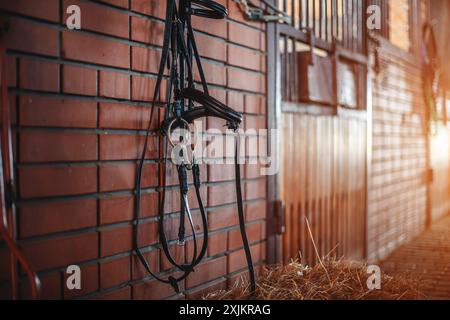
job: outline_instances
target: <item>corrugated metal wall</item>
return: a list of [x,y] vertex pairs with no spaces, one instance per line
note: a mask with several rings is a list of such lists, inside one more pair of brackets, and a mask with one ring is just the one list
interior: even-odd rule
[[366,120],[344,118],[335,116],[313,116],[297,113],[283,113],[283,138],[281,195],[286,207],[286,232],[283,243],[283,256],[285,261],[298,257],[299,253],[303,257],[302,261],[313,265],[317,260],[306,222],[307,218],[320,256],[330,253],[339,257],[344,256],[348,258],[360,259],[364,258],[365,250],[366,173]]

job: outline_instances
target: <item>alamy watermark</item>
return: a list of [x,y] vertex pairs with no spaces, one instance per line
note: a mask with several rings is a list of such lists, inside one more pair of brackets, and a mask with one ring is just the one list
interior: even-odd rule
[[[274,129],[255,129],[249,128],[245,130],[241,129],[236,131],[226,130],[225,131],[213,128],[202,131],[202,121],[196,121],[188,128],[178,128],[167,134],[170,142],[168,156],[173,163],[178,165],[183,164],[236,164],[234,163],[260,166],[260,175],[274,175],[279,172],[280,166],[278,144],[282,130]],[[236,158],[236,142],[238,147],[237,152],[238,156]]]
[[381,288],[381,269],[379,266],[375,265],[371,265],[367,267],[367,272],[370,276],[368,278],[366,282],[367,288],[370,290],[380,290]]
[[66,21],[67,28],[71,30],[81,30],[81,8],[77,5],[71,5],[67,7],[66,13],[69,15]]
[[77,265],[69,265],[66,270],[66,274],[68,275],[66,281],[66,286],[68,290],[81,290],[81,268]]

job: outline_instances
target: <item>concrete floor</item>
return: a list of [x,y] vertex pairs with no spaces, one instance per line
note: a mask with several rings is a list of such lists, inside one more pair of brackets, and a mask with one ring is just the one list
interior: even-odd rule
[[450,216],[438,222],[420,236],[411,242],[401,247],[391,255],[381,264],[383,271],[389,273],[406,272],[411,274],[420,278],[420,290],[426,295],[428,299],[443,299],[450,300]]

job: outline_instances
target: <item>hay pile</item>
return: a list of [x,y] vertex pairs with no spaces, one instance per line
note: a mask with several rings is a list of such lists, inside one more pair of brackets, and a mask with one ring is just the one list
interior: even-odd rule
[[[419,291],[419,281],[407,276],[390,276],[382,273],[380,290],[368,290],[367,285],[367,280],[369,276],[366,265],[354,262],[349,262],[337,260],[322,261],[313,268],[309,268],[299,263],[295,262],[285,266],[269,267],[264,267],[258,279],[256,300],[416,300],[426,298]],[[234,300],[247,299],[249,295],[249,282],[241,279],[231,291],[220,291],[208,294],[204,299],[211,300]]]

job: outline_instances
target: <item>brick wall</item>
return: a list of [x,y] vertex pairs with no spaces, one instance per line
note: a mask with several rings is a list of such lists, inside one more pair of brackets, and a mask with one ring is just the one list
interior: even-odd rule
[[397,46],[407,51],[409,50],[411,45],[410,40],[410,28],[409,24],[410,20],[410,8],[411,0],[398,0],[396,1],[389,1],[389,27],[390,41]]
[[[8,50],[10,99],[15,119],[15,156],[19,204],[17,229],[24,251],[43,282],[42,298],[57,299],[85,298],[116,299],[194,298],[209,290],[227,287],[247,269],[239,235],[232,166],[202,166],[203,191],[210,223],[210,245],[206,259],[182,285],[183,293],[175,298],[171,287],[152,281],[132,255],[133,190],[136,164],[141,148],[159,61],[162,38],[165,0],[115,0],[93,1],[65,0],[1,0],[0,4],[1,16],[10,22],[10,30],[6,36]],[[194,24],[205,70],[214,96],[239,111],[245,112],[245,127],[266,127],[265,84],[265,36],[263,24],[245,23],[236,5],[232,0],[219,0],[231,11],[228,21],[207,20],[195,17]],[[155,138],[151,142],[144,171],[143,220],[141,224],[141,243],[154,271],[171,274],[168,264],[157,247],[157,142]],[[259,176],[258,166],[246,166],[243,178],[246,216],[254,260],[260,266],[265,260],[266,179]],[[170,170],[172,186],[167,193],[167,231],[172,240],[176,234],[178,222],[176,212],[179,205],[174,170]],[[72,264],[80,265],[82,272],[82,291],[65,290],[65,268]],[[69,31],[65,26],[67,5],[79,4],[82,11],[82,31]],[[8,288],[5,247],[0,243],[0,297],[8,297]],[[192,244],[188,242],[185,248],[173,246],[175,256],[181,259],[192,251]],[[209,118],[207,127],[223,126],[221,122]],[[24,280],[20,296],[27,297],[28,291]],[[199,222],[199,212],[194,211],[195,220]]]
[[368,236],[368,257],[371,261],[383,259],[396,248],[418,235],[425,228],[427,204],[427,189],[425,175],[427,167],[427,140],[424,109],[422,94],[420,63],[414,59],[408,59],[406,53],[383,40],[380,52],[381,72],[373,82],[373,144],[371,170],[369,185]]

